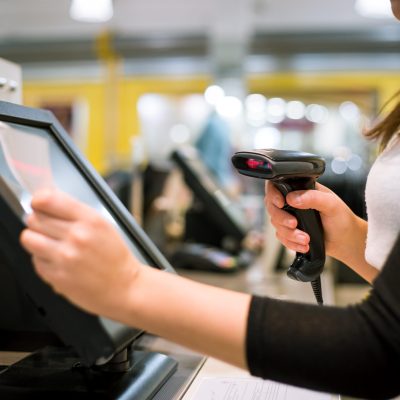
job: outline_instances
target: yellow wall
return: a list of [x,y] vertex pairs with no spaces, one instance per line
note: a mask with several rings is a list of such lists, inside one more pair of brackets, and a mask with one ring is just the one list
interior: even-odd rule
[[130,161],[130,140],[132,136],[137,135],[140,131],[139,121],[136,106],[141,95],[148,93],[155,93],[177,95],[181,95],[193,93],[202,93],[210,82],[205,78],[143,78],[130,78],[120,79],[116,93],[118,106],[117,123],[118,129],[117,138],[108,139],[106,129],[107,124],[106,117],[109,109],[106,97],[107,87],[105,83],[75,81],[77,82],[47,81],[24,82],[24,105],[34,107],[40,107],[44,104],[53,103],[72,103],[78,100],[87,102],[89,109],[89,120],[87,136],[87,148],[85,155],[97,170],[101,173],[106,172],[110,166],[110,160],[106,160],[111,150],[106,146],[116,146],[111,151],[119,161],[119,164],[123,165]]
[[297,92],[306,91],[318,90],[329,91],[358,92],[362,91],[367,92],[376,92],[379,108],[400,89],[400,73],[390,73],[386,71],[381,72],[377,71],[375,72],[358,72],[336,73],[281,73],[257,76],[251,77],[248,82],[249,90],[253,92],[261,91],[266,92],[299,91]]
[[72,103],[76,101],[82,101],[87,102],[90,111],[89,114],[86,156],[93,165],[100,171],[104,168],[104,142],[105,138],[104,121],[105,110],[104,103],[104,85],[97,82],[86,82],[38,81],[33,82],[24,82],[23,93],[23,98],[24,105],[34,107],[41,107],[45,104],[54,103]]
[[[89,160],[100,173],[104,172],[111,166],[108,157],[111,152],[122,165],[128,163],[130,156],[130,138],[140,132],[140,126],[136,106],[139,97],[146,93],[154,93],[176,95],[181,95],[193,93],[202,93],[211,81],[210,77],[126,77],[118,79],[116,124],[117,137],[110,141],[106,131],[107,101],[106,97],[107,87],[105,83],[76,81],[72,82],[54,81],[48,82],[44,81],[24,82],[24,101],[25,105],[36,107],[40,106],[44,103],[71,102],[78,100],[86,101],[90,109],[88,132],[88,146],[85,154]],[[321,91],[363,91],[377,93],[378,107],[399,89],[400,73],[390,73],[386,72],[353,73],[278,73],[255,76],[248,79],[249,92],[276,93],[282,92]],[[110,144],[115,148],[109,149]]]

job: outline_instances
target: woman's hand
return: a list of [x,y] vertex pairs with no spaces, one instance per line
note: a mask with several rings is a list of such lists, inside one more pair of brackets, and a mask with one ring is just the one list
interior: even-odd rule
[[140,269],[140,263],[133,257],[131,252],[116,230],[94,210],[88,206],[79,202],[66,194],[55,190],[46,190],[38,192],[33,198],[32,203],[33,213],[27,217],[27,228],[22,233],[20,239],[25,249],[32,254],[34,266],[39,276],[45,281],[52,286],[57,293],[67,296],[73,303],[94,313],[107,316],[116,316],[116,310],[120,310],[131,292],[133,283]]
[[[324,231],[326,254],[343,261],[370,282],[376,276],[376,270],[366,263],[364,255],[367,223],[353,213],[350,209],[336,194],[326,187],[317,183],[316,190],[310,190],[290,192],[286,197],[286,201],[290,206],[300,209],[314,209],[320,212],[321,219]],[[272,224],[275,228],[277,237],[285,247],[298,252],[305,253],[309,250],[310,236],[297,228],[297,221],[295,217],[282,209],[284,202],[283,196],[269,180],[266,184],[266,193],[265,202]]]
[[33,213],[27,219],[27,228],[21,233],[21,243],[32,255],[35,268],[40,277],[50,284],[55,291],[66,297],[72,302],[90,312],[108,317],[126,324],[155,334],[244,368],[246,364],[244,345],[250,300],[250,295],[204,285],[157,269],[143,266],[133,257],[130,250],[114,228],[94,210],[61,192],[45,190],[36,194],[32,202]]

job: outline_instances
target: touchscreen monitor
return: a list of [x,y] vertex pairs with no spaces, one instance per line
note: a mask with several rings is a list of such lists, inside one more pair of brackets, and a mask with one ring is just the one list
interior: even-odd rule
[[241,244],[249,229],[246,223],[244,213],[219,184],[200,158],[195,148],[188,146],[183,146],[174,151],[171,156],[173,160],[182,172],[186,183],[194,193],[195,197],[202,205],[203,214],[199,219],[207,222],[204,231],[205,231],[204,238],[212,236],[213,231],[210,227],[212,226],[219,236],[218,240],[222,243],[224,247],[230,250],[239,251],[241,247]]
[[[16,105],[0,101],[0,276],[4,279],[0,279],[0,333],[10,331],[30,331],[48,329],[53,332],[66,344],[72,346],[87,364],[100,364],[105,362],[141,334],[139,330],[128,327],[105,318],[89,314],[74,306],[65,299],[57,294],[35,274],[30,257],[19,244],[19,235],[24,226],[24,216],[31,211],[30,204],[32,193],[39,188],[53,186],[68,193],[96,210],[115,227],[136,257],[145,264],[171,272],[172,268],[95,170],[76,149],[72,141],[60,124],[50,112]],[[100,247],[108,243],[99,243]]]

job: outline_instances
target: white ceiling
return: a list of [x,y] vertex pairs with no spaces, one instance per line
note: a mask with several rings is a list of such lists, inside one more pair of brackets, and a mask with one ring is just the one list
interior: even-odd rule
[[386,26],[399,26],[394,19],[381,20],[367,19],[357,15],[353,10],[354,0],[114,0],[114,18],[106,24],[77,23],[69,18],[70,0],[0,0],[0,42],[11,38],[38,37],[91,37],[106,28],[122,34],[148,36],[164,34],[173,35],[187,35],[202,34],[218,30],[226,31],[229,35],[242,30],[262,32],[275,32],[307,30],[355,30]]

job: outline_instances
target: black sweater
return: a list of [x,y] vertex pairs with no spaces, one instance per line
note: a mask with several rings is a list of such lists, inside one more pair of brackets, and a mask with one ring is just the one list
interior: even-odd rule
[[372,399],[387,399],[400,394],[400,235],[382,271],[377,278],[367,299],[359,304],[344,308],[301,304],[254,296],[251,303],[248,322],[246,347],[248,367],[253,375],[314,390]]

